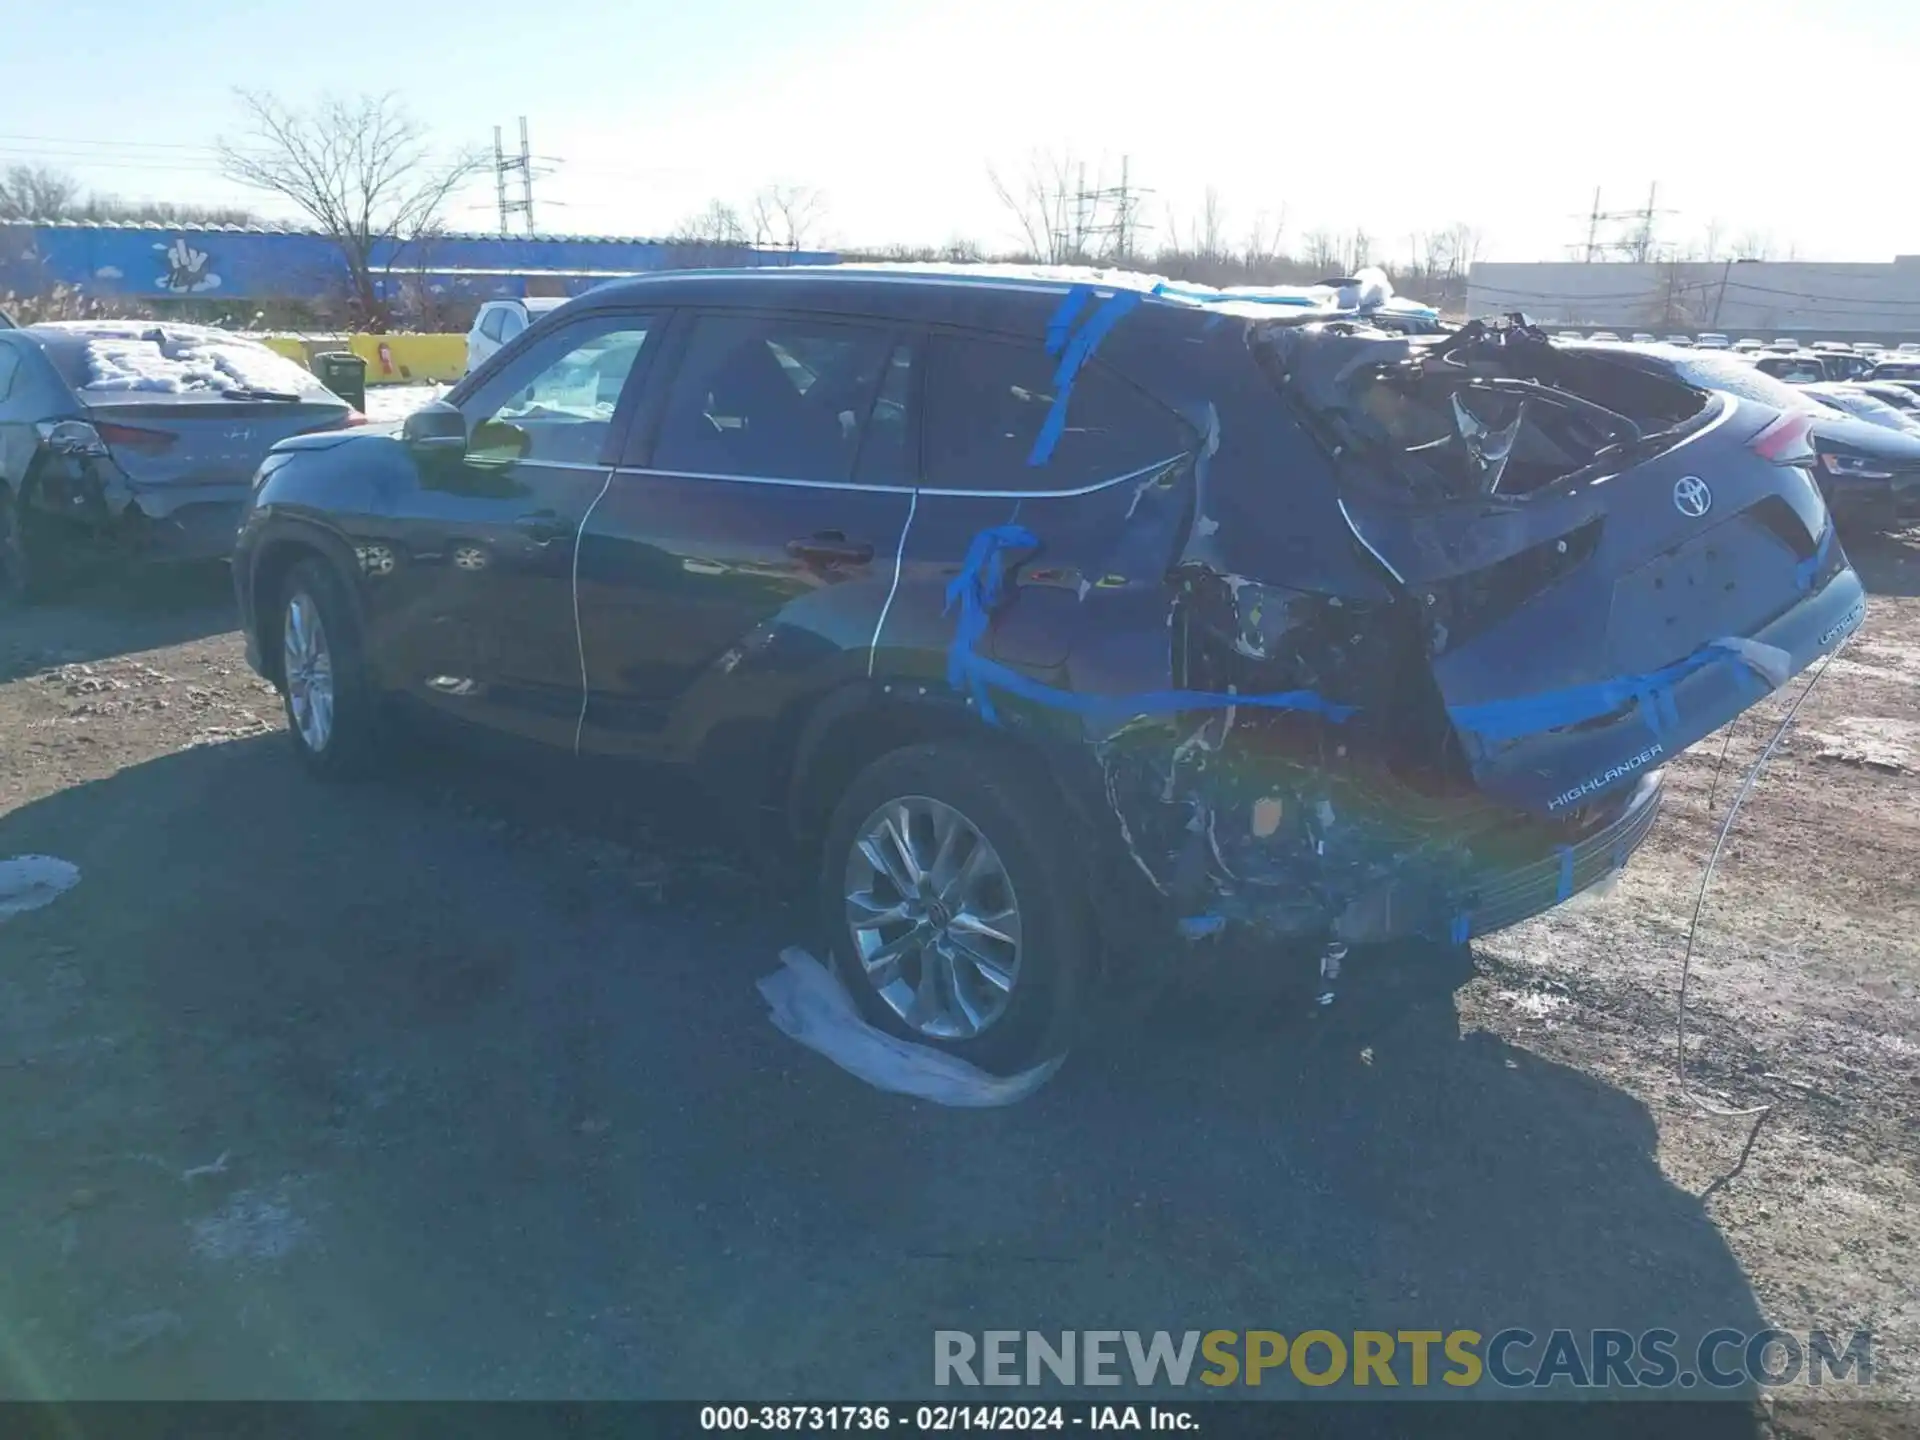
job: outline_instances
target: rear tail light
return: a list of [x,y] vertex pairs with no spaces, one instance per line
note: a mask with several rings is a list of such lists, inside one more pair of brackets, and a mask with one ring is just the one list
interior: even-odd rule
[[180,437],[172,432],[103,422],[95,424],[94,428],[103,442],[111,449],[124,449],[141,455],[158,455],[170,450]]
[[352,428],[370,424],[369,418],[358,409],[349,409],[341,418],[308,428],[300,433],[307,434],[324,433],[345,428]]
[[1809,466],[1815,463],[1816,453],[1811,436],[1813,418],[1804,414],[1786,413],[1780,415],[1749,442],[1749,448],[1756,454],[1776,464],[1798,466]]

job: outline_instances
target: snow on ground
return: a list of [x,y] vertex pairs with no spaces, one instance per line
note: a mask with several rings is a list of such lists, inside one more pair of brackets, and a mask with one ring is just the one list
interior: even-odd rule
[[443,384],[428,383],[424,384],[369,386],[365,411],[369,420],[376,423],[397,423],[422,406],[442,397],[451,387]]

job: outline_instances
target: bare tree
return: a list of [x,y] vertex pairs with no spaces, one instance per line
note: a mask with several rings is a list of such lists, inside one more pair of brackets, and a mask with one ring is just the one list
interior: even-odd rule
[[0,219],[33,221],[69,218],[76,207],[81,193],[81,185],[73,176],[43,166],[13,165],[0,178]]
[[672,238],[676,243],[709,246],[745,246],[749,240],[748,230],[739,213],[731,204],[715,198],[701,211],[685,220],[676,227]]
[[994,193],[1011,216],[1030,256],[1046,263],[1082,262],[1103,256],[1116,257],[1132,247],[1137,227],[1130,198],[1123,202],[1121,191],[1104,187],[1097,176],[1089,187],[1085,165],[1072,156],[1038,152],[1031,156],[1025,174],[1010,183],[990,166],[987,174]]
[[1342,246],[1338,237],[1326,229],[1316,229],[1307,233],[1303,238],[1304,249],[1302,259],[1322,278],[1328,277],[1342,270],[1344,259]]
[[759,246],[796,250],[802,249],[825,215],[825,198],[820,192],[806,187],[783,185],[768,185],[754,196],[751,209],[753,243]]
[[449,158],[434,158],[424,144],[425,133],[391,94],[347,100],[329,98],[307,111],[290,108],[268,94],[239,91],[249,122],[241,140],[219,144],[222,169],[233,180],[280,196],[301,210],[339,251],[346,267],[356,319],[383,329],[393,312],[378,280],[401,268],[407,251],[419,252],[440,229],[449,198],[485,164],[479,152],[467,149]]
[[1734,241],[1731,248],[1732,257],[1737,260],[1770,260],[1775,252],[1774,239],[1770,232],[1749,229],[1741,233]]
[[1285,229],[1287,208],[1283,205],[1269,227],[1266,211],[1257,212],[1252,222],[1245,244],[1243,260],[1249,270],[1267,265],[1281,254],[1281,243]]

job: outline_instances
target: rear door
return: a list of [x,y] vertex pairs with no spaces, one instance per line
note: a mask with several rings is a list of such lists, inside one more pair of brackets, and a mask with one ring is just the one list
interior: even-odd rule
[[572,747],[584,693],[572,602],[573,566],[580,525],[607,484],[620,432],[637,395],[657,324],[650,313],[604,312],[585,316],[540,338],[459,403],[469,431],[465,453],[420,456],[416,488],[397,503],[392,536],[392,574],[382,583],[399,594],[396,648],[410,694],[443,713],[541,742]]
[[864,673],[867,648],[890,587],[913,496],[913,339],[891,323],[820,316],[717,310],[688,314],[647,412],[582,535],[578,588],[582,648],[590,691],[583,745],[606,752],[672,759],[692,759],[719,726],[750,732],[756,721],[772,724],[790,698],[841,670]]

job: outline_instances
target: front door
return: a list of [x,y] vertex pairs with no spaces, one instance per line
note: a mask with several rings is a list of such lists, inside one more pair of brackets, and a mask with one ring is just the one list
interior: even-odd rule
[[459,406],[468,423],[465,453],[420,458],[417,488],[401,503],[399,585],[404,596],[401,643],[409,692],[440,712],[539,741],[572,747],[581,714],[583,686],[572,599],[574,559],[581,523],[607,486],[623,397],[638,386],[652,321],[640,314],[595,314],[546,335],[508,363]]

